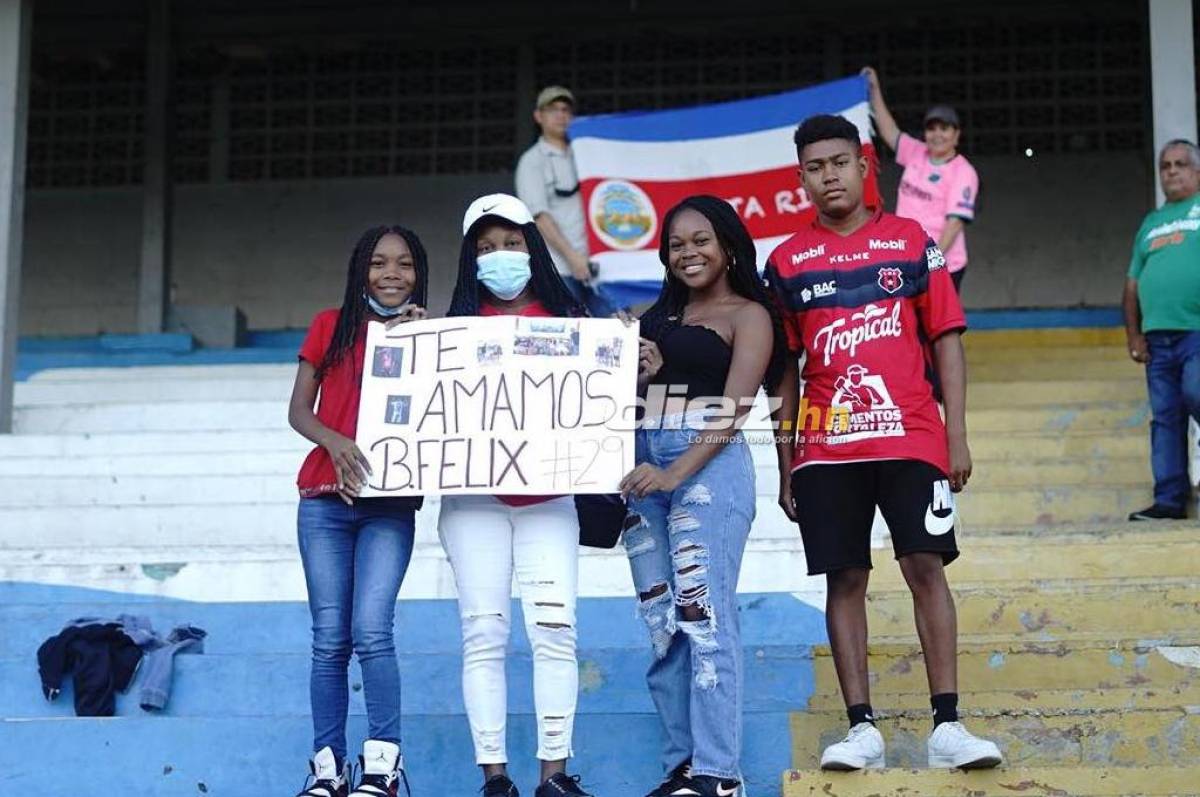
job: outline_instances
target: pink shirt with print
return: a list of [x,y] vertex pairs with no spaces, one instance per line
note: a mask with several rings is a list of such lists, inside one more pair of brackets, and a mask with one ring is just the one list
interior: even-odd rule
[[[943,164],[932,163],[925,143],[902,132],[896,146],[896,162],[905,168],[900,183],[896,208],[896,215],[917,220],[935,242],[939,241],[948,217],[954,216],[969,222],[973,220],[978,186],[978,177],[975,170],[961,153]],[[945,252],[948,271],[956,272],[966,267],[967,253],[964,229]]]

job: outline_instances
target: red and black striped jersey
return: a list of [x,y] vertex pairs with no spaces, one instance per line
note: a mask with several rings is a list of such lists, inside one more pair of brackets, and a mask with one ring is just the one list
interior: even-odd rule
[[806,357],[801,375],[804,381],[793,470],[808,464],[915,458],[949,471],[946,431],[929,381],[932,364],[931,342],[944,333],[965,328],[965,317],[942,253],[917,222],[877,210],[870,221],[846,237],[814,222],[777,246],[767,262],[767,279],[779,305],[791,350]]

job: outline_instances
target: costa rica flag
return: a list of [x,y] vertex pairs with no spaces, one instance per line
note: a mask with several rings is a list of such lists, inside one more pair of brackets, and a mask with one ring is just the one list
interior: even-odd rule
[[667,211],[687,196],[708,193],[728,200],[738,212],[757,244],[760,269],[771,249],[815,216],[815,207],[800,184],[793,134],[797,124],[810,115],[825,113],[842,115],[856,126],[870,165],[864,196],[868,205],[879,205],[874,149],[871,142],[867,83],[864,77],[855,76],[803,89],[749,99],[678,109],[578,117],[569,129],[584,204],[590,255],[600,266],[600,280],[608,294],[626,306],[653,299],[662,287],[663,267],[657,258],[661,221]]

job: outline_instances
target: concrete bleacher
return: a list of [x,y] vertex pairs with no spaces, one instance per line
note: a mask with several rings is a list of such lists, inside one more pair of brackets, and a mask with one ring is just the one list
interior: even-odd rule
[[[283,346],[224,365],[169,353],[121,352],[121,367],[60,367],[34,372],[17,385],[17,434],[0,438],[0,747],[0,768],[13,790],[36,789],[62,755],[90,757],[99,789],[151,795],[293,793],[300,787],[308,744],[308,617],[295,537],[295,471],[309,445],[285,426],[294,350]],[[814,772],[819,746],[845,730],[824,631],[822,582],[806,577],[799,537],[775,504],[775,452],[766,444],[755,445],[760,505],[741,580],[746,676],[745,770],[751,794],[807,795],[1196,794],[1180,784],[1199,783],[1200,545],[1194,522],[1129,526],[1123,517],[1150,502],[1145,384],[1112,330],[983,331],[969,335],[970,430],[977,475],[958,503],[963,557],[950,571],[959,606],[963,705],[976,729],[1004,742],[1010,765],[997,773],[928,773],[898,769],[861,777]],[[649,656],[644,629],[635,618],[627,564],[620,551],[582,551],[580,626],[581,697],[576,739],[577,767],[598,795],[643,795],[657,778],[657,723],[641,677]],[[418,515],[418,547],[401,595],[396,628],[404,681],[404,747],[415,792],[477,790],[459,689],[459,636],[452,579],[436,538],[437,499]],[[41,700],[33,654],[38,644],[74,616],[147,613],[161,629],[186,620],[209,631],[205,654],[179,658],[175,693],[163,715],[147,715],[136,706],[136,684],[111,721],[73,718],[69,692],[50,705]],[[887,551],[879,551],[870,599],[874,700],[896,767],[923,767],[928,705],[909,597]],[[520,787],[533,788],[533,724],[527,648],[517,623],[510,673],[510,749]],[[365,732],[360,688],[352,691],[351,744]]]

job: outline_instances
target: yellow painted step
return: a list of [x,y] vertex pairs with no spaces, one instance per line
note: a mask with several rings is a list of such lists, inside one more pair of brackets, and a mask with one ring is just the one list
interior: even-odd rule
[[[1039,641],[1067,640],[1084,637],[1108,640],[1114,628],[1129,637],[1162,639],[1189,636],[1200,630],[1200,577],[1193,576],[1173,586],[1155,586],[1150,583],[1098,584],[1085,587],[1062,581],[1051,586],[1018,586],[1007,584],[954,589],[960,637],[967,641],[972,635]],[[912,598],[907,590],[872,590],[867,597],[869,628],[874,637],[902,637],[916,639]],[[1195,560],[1190,564],[1194,575]]]
[[[966,726],[976,734],[994,740],[1001,748],[1008,763],[1013,766],[1170,766],[1200,760],[1200,712],[1181,707],[1159,709],[1057,711],[1015,708],[1009,711],[960,711]],[[889,712],[875,705],[878,723],[887,743],[886,761],[889,767],[924,767],[927,762],[926,741],[932,727],[930,709]],[[843,710],[793,712],[790,716],[793,767],[803,769],[816,767],[823,747],[840,740],[846,734],[846,718]]]
[[1026,462],[1031,459],[1070,459],[1084,460],[1139,457],[1149,463],[1149,442],[1147,426],[1138,425],[1121,430],[1102,432],[1085,432],[1009,433],[1001,434],[971,431],[969,439],[973,459],[978,463],[994,460]]
[[973,523],[955,531],[965,537],[995,536],[1043,538],[1047,537],[1070,536],[1084,538],[1105,539],[1114,536],[1142,531],[1147,532],[1176,532],[1194,537],[1200,534],[1200,524],[1194,519],[1145,522],[1129,522],[1125,516],[1099,521],[1076,523],[1052,523],[998,524],[990,525]]
[[1139,486],[1150,483],[1152,478],[1148,453],[1139,456],[1098,458],[1082,457],[1045,460],[1029,457],[1023,462],[1008,462],[973,458],[974,466],[970,486],[978,488],[1063,486],[1068,485],[1104,485]]
[[[1186,689],[1200,683],[1198,631],[1189,638],[1164,646],[1149,640],[1130,639],[1107,641],[1024,643],[1005,640],[993,644],[961,643],[957,660],[963,705],[971,703],[970,695],[983,692],[1138,688],[1168,690]],[[869,668],[872,693],[885,694],[929,694],[924,663],[919,643],[871,643],[869,647]],[[838,683],[831,653],[827,644],[813,647],[814,695],[838,695]],[[880,702],[875,707],[882,710],[888,706]]]
[[968,411],[983,409],[997,409],[1021,407],[1051,407],[1063,404],[1098,402],[1124,402],[1139,403],[1147,400],[1147,389],[1143,380],[1125,378],[1108,380],[1059,378],[1052,380],[996,381],[975,381],[968,385]]
[[1040,346],[1014,345],[1005,346],[993,345],[974,345],[969,336],[964,338],[969,370],[975,363],[988,364],[997,364],[1004,363],[1018,366],[1026,364],[1051,361],[1056,362],[1090,362],[1120,364],[1128,363],[1132,368],[1141,368],[1129,358],[1124,346],[1056,346],[1052,345]]
[[981,771],[907,770],[890,770],[850,773],[832,773],[815,770],[789,770],[783,774],[782,797],[1127,797],[1134,794],[1149,797],[1196,797],[1200,792],[1200,766],[1181,761],[1177,766],[1112,768],[1108,767],[1008,768]]
[[[954,589],[1007,582],[1030,588],[1035,581],[1062,579],[1117,579],[1188,578],[1200,586],[1200,529],[1182,529],[1175,531],[1139,527],[1130,529],[1128,524],[1118,532],[1087,535],[1080,533],[1031,537],[1014,533],[984,535],[967,530],[958,540],[963,554],[947,568],[947,576]],[[898,565],[878,560],[870,582],[871,591],[902,588],[904,584]]]
[[1127,518],[1130,512],[1143,508],[1152,502],[1152,486],[1148,481],[1141,487],[1071,485],[1041,489],[1019,488],[968,488],[956,497],[959,524],[968,529],[974,526],[1008,526],[1111,522]]
[[1079,380],[1127,380],[1136,381],[1145,386],[1144,368],[1126,358],[1122,359],[1092,358],[1076,359],[1035,359],[1028,361],[995,361],[987,359],[967,359],[969,392],[973,390],[975,384],[979,382],[998,382],[1056,380],[1068,379]]
[[1063,347],[1067,346],[1090,347],[1125,347],[1125,335],[1122,327],[1082,327],[1080,328],[1044,328],[1005,330],[991,330],[969,331],[964,337],[964,343],[968,349],[995,347],[1000,348],[1029,347]]
[[[1019,689],[1002,691],[974,692],[963,696],[964,705],[976,710],[996,712],[1008,711],[1013,709],[1054,711],[1168,709],[1183,706],[1200,705],[1200,683],[1194,682],[1170,689],[1141,688],[1038,690]],[[875,691],[871,693],[871,704],[893,710],[928,710],[930,706],[928,691],[893,693]],[[813,696],[807,708],[814,711],[827,710],[836,711],[845,707],[840,692],[823,692]]]
[[1118,432],[1131,429],[1147,430],[1149,421],[1149,405],[1144,401],[1132,402],[1098,402],[1060,405],[1053,407],[1022,407],[969,409],[967,420],[972,439],[985,432],[1058,434],[1076,432]]

